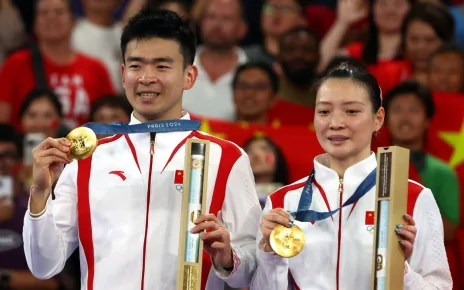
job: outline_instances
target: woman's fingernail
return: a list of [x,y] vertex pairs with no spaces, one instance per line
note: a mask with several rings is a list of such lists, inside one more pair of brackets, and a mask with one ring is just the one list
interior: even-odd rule
[[292,215],[291,216],[290,214],[289,221],[293,223],[295,221],[295,217]]
[[398,229],[399,229],[403,228],[403,224],[399,224],[395,227]]
[[409,214],[405,214],[404,217],[407,218],[411,218],[411,217]]
[[403,241],[403,239],[401,239],[398,241],[401,245]]

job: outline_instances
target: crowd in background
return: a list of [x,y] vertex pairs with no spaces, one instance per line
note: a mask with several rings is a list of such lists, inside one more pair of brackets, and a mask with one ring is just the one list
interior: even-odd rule
[[79,289],[79,256],[74,253],[61,275],[44,281],[36,280],[27,268],[22,246],[22,221],[26,210],[31,176],[31,149],[47,137],[63,137],[72,129],[89,121],[104,123],[130,120],[132,110],[125,98],[121,78],[120,37],[124,23],[142,6],[168,9],[188,18],[197,29],[198,45],[195,62],[200,74],[193,88],[184,92],[183,105],[192,118],[203,120],[206,132],[237,142],[231,136],[246,132],[246,141],[239,143],[249,155],[258,193],[261,200],[271,192],[308,174],[312,167],[312,160],[303,164],[298,157],[292,159],[290,151],[302,157],[313,156],[320,151],[318,144],[293,144],[287,139],[286,132],[298,132],[311,137],[315,97],[312,86],[319,78],[341,62],[365,67],[377,78],[383,94],[383,105],[387,111],[386,128],[376,138],[377,145],[399,145],[411,150],[409,177],[431,188],[443,217],[447,252],[456,290],[464,287],[464,230],[462,220],[464,177],[464,7],[461,1],[417,0],[171,0],[42,0],[36,1],[0,0],[0,269],[6,269],[15,277],[12,289]]

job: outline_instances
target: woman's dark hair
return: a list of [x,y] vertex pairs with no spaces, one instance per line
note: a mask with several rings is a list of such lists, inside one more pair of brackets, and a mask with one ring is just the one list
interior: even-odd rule
[[271,66],[265,63],[257,62],[250,62],[240,65],[236,70],[233,78],[232,85],[233,90],[236,87],[238,79],[241,73],[249,69],[259,69],[264,72],[267,76],[271,84],[273,92],[276,93],[278,92],[279,84],[279,80],[278,76]]
[[246,141],[243,147],[246,152],[253,142],[260,140],[266,141],[270,146],[274,152],[276,157],[276,166],[273,178],[273,183],[279,183],[285,185],[289,184],[288,170],[288,166],[284,156],[282,152],[275,142],[269,138],[265,136],[254,136]]
[[91,122],[93,122],[95,113],[101,108],[106,106],[112,108],[119,108],[123,110],[127,115],[130,119],[130,116],[133,110],[130,104],[125,97],[118,96],[112,95],[108,95],[99,99],[93,103],[90,111],[89,118]]
[[404,19],[402,27],[402,42],[403,50],[405,47],[406,33],[409,26],[413,21],[419,21],[424,22],[431,26],[431,27],[439,38],[445,43],[450,43],[454,41],[455,26],[455,22],[453,17],[446,6],[437,1],[429,1],[421,2],[423,1],[414,3],[409,12]]
[[329,73],[335,69],[340,66],[341,63],[346,63],[351,67],[365,68],[365,64],[360,61],[350,56],[346,55],[340,55],[338,56],[334,56],[330,62],[327,65],[324,71],[321,75],[324,76],[328,75]]
[[401,95],[407,94],[411,94],[416,96],[421,102],[424,106],[425,111],[427,119],[432,119],[434,115],[435,111],[435,107],[434,103],[433,96],[429,89],[422,85],[418,82],[414,80],[409,80],[399,84],[395,87],[386,95],[384,107],[386,111],[386,117],[388,118],[389,107],[392,101],[397,97]]
[[351,66],[347,63],[343,62],[336,68],[331,71],[324,77],[318,81],[314,84],[311,90],[312,95],[316,96],[319,89],[322,84],[326,81],[330,79],[350,79],[362,85],[367,89],[371,103],[372,101],[373,112],[376,114],[382,105],[382,93],[377,81],[373,75],[362,67],[355,66]]
[[58,96],[52,91],[48,89],[34,89],[26,96],[22,103],[20,108],[19,113],[21,119],[32,104],[34,102],[40,99],[45,98],[51,103],[59,116],[61,119],[63,116],[62,105],[60,101]]
[[[363,62],[367,65],[376,64],[378,60],[379,48],[379,37],[378,28],[375,22],[373,10],[374,3],[379,0],[370,0],[369,27],[361,54],[361,58]],[[400,54],[401,49],[399,46],[396,54],[395,59],[398,59]],[[409,4],[412,6],[414,0],[408,0]]]

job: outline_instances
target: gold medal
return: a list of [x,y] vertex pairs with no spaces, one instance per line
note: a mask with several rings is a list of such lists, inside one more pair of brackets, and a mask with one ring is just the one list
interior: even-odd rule
[[270,245],[274,252],[279,255],[286,258],[290,258],[295,256],[300,253],[303,249],[305,242],[305,238],[304,233],[297,225],[293,225],[289,228],[282,225],[278,225],[271,233],[270,238]]
[[78,127],[70,132],[66,137],[71,143],[70,153],[69,154],[71,158],[78,160],[84,159],[92,155],[95,150],[97,146],[97,138],[95,133],[90,128],[84,127]]

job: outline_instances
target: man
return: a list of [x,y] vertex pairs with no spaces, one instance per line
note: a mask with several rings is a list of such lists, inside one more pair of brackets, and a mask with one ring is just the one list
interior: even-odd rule
[[243,18],[241,4],[239,0],[211,0],[201,18],[200,30],[204,45],[198,49],[195,64],[198,68],[199,73],[198,80],[192,90],[185,93],[183,105],[185,110],[195,115],[226,120],[232,121],[235,117],[231,85],[232,79],[236,68],[247,61],[245,53],[242,49],[237,46],[239,42],[245,35],[247,28],[246,24]]
[[[68,256],[78,245],[81,253],[83,289],[176,289],[182,191],[180,187],[184,167],[185,143],[188,137],[211,140],[208,179],[208,212],[213,213],[197,218],[192,233],[201,233],[205,251],[210,255],[204,255],[203,266],[202,289],[223,289],[225,282],[233,287],[249,287],[255,267],[255,234],[260,215],[260,210],[248,157],[237,145],[194,131],[117,135],[101,140],[92,157],[73,163],[68,156],[70,143],[64,139],[48,139],[33,150],[34,159],[33,184],[31,188],[30,211],[26,214],[24,231],[26,256],[31,270],[36,277],[46,278],[60,272]],[[175,13],[163,10],[154,12],[143,10],[129,21],[123,32],[121,46],[124,62],[122,66],[122,81],[128,100],[134,109],[130,124],[179,119],[188,122],[189,115],[182,112],[182,93],[194,85],[198,72],[193,64],[195,53],[195,36],[188,24]],[[59,177],[54,193],[57,199],[48,201],[52,184]],[[118,150],[118,158],[112,158],[112,150]]]
[[277,94],[279,87],[279,79],[273,68],[263,63],[247,63],[240,66],[236,72],[232,84],[236,114],[236,121],[250,124],[279,126],[280,125],[299,125],[308,126],[312,123],[314,115],[314,110],[310,108],[286,101],[278,97]]
[[[103,64],[96,60],[75,52],[71,46],[71,34],[73,26],[73,17],[68,0],[38,0],[36,6],[34,28],[36,34],[41,55],[40,59],[43,63],[44,72],[40,73],[43,77],[46,86],[54,90],[58,95],[63,106],[64,124],[70,127],[74,127],[86,122],[89,114],[91,104],[100,97],[114,92],[108,73]],[[28,93],[37,87],[39,78],[34,72],[32,62],[33,58],[30,49],[25,49],[10,56],[5,62],[0,72],[0,122],[11,123],[19,129],[19,119],[18,114],[22,101]]]
[[266,0],[262,9],[261,16],[261,25],[263,36],[263,43],[259,45],[253,45],[246,48],[246,53],[250,61],[257,62],[264,62],[270,65],[273,65],[279,53],[279,41],[285,32],[298,26],[306,23],[303,13],[303,6],[301,1],[297,0]]
[[72,44],[74,49],[97,59],[104,63],[111,77],[112,83],[118,92],[122,92],[120,67],[121,57],[119,47],[119,42],[122,31],[122,27],[120,23],[114,21],[113,16],[120,4],[121,0],[109,0],[105,1],[85,0],[82,2],[84,9],[84,18],[79,20],[73,31],[72,38]]
[[281,77],[280,84],[279,96],[286,100],[307,106],[314,107],[315,96],[312,96],[310,90],[317,76],[317,64],[319,59],[318,48],[318,40],[315,33],[304,27],[297,27],[285,33],[281,39],[280,44],[279,59],[279,69]]
[[14,170],[15,166],[20,162],[20,136],[11,125],[0,124],[0,289],[59,289],[59,281],[54,278],[43,280],[39,280],[32,275],[28,268],[22,247],[23,243],[21,233],[23,225],[24,214],[27,210],[27,198],[22,193],[21,187]]

